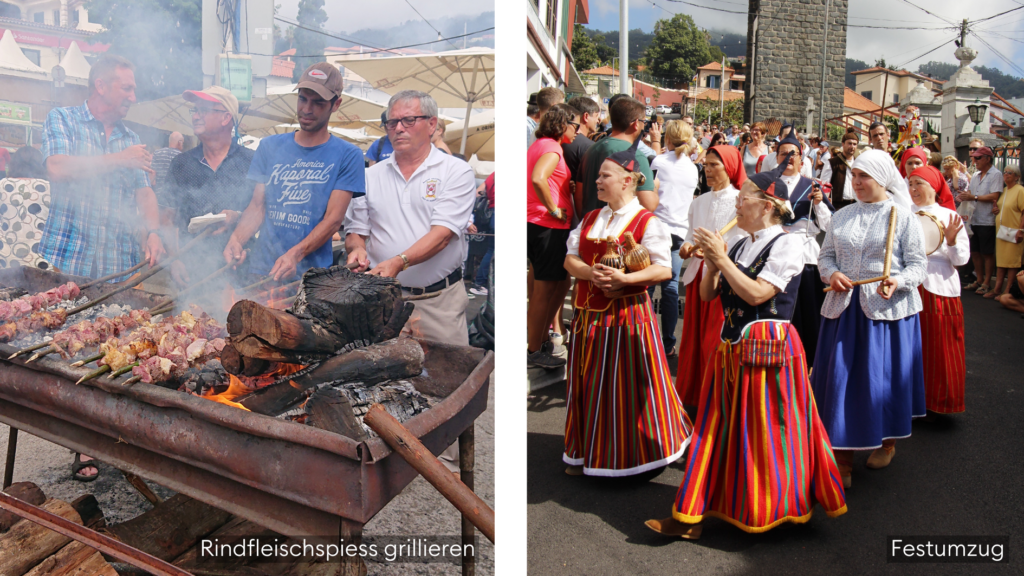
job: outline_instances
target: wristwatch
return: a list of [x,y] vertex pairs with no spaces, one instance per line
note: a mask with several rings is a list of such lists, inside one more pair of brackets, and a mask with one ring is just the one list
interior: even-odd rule
[[403,253],[398,255],[402,259],[403,263],[403,267],[402,270],[404,271],[408,269],[410,265],[410,263],[408,257]]

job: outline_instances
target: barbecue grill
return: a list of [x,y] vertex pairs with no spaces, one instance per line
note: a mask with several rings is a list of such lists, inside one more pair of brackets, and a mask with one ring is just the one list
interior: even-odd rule
[[[417,473],[378,437],[359,442],[332,432],[247,411],[157,385],[139,383],[127,387],[102,377],[77,386],[75,382],[91,369],[73,368],[54,354],[27,365],[23,356],[0,365],[0,420],[12,427],[12,441],[17,430],[24,430],[52,442],[100,460],[285,535],[354,539],[360,538],[362,526],[413,480]],[[425,352],[424,374],[410,380],[418,390],[442,400],[403,424],[436,456],[458,438],[464,457],[463,478],[472,481],[473,424],[486,407],[488,378],[493,369],[493,352],[418,339]],[[69,281],[84,282],[88,280],[34,268],[0,270],[0,286],[17,287],[34,294]],[[127,290],[108,301],[141,309],[162,301],[162,296],[140,290]],[[9,442],[5,480],[9,484],[14,463],[16,442]],[[98,285],[83,292],[90,298],[110,288]],[[6,358],[18,348],[0,343],[1,358]]]

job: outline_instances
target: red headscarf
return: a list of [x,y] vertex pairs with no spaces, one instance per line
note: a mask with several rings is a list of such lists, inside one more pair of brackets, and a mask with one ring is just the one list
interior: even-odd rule
[[729,145],[719,145],[710,147],[709,152],[714,152],[720,158],[732,184],[736,189],[740,189],[742,185],[747,179],[745,171],[740,154],[738,149]]
[[908,160],[912,157],[917,157],[921,159],[924,165],[928,165],[929,155],[925,149],[921,147],[915,147],[905,150],[902,156],[899,168],[901,176],[905,178],[909,177],[906,171],[906,165]]
[[952,194],[944,177],[940,171],[934,167],[929,165],[925,165],[916,169],[910,176],[913,177],[918,177],[929,183],[936,192],[936,202],[945,208],[956,211],[956,208]]

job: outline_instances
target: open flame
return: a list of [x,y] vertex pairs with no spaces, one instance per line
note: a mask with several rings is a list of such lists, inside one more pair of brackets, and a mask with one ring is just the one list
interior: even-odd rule
[[230,380],[228,390],[218,394],[213,394],[211,390],[201,396],[203,398],[244,410],[249,411],[245,406],[233,401],[234,399],[264,387],[305,368],[305,366],[296,364],[281,363],[276,365],[276,369],[266,374],[254,377],[237,377],[233,375],[229,375]]

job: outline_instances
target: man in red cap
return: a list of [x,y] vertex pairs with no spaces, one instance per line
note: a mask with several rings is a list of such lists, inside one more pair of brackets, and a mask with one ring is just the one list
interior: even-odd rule
[[297,115],[300,131],[267,137],[261,141],[248,172],[248,178],[256,182],[253,196],[223,252],[226,261],[237,265],[247,260],[245,246],[259,230],[259,236],[248,260],[250,274],[273,276],[277,280],[294,277],[313,267],[329,267],[332,263],[331,238],[341,227],[350,200],[365,194],[363,154],[359,148],[328,133],[330,116],[340,107],[343,86],[341,72],[331,64],[320,62],[304,70],[298,85]]

